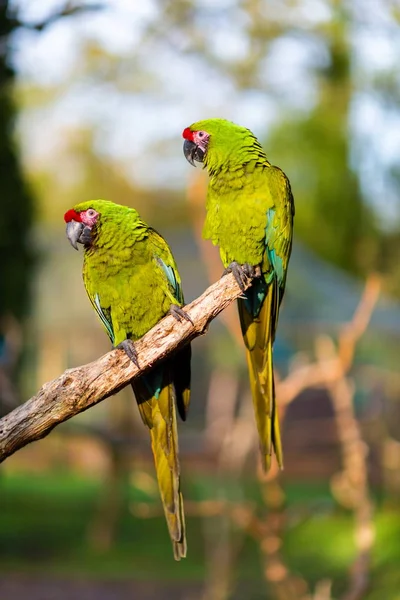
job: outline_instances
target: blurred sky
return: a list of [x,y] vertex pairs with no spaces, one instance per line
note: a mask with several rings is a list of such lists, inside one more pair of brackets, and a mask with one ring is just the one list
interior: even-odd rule
[[[286,33],[273,42],[260,71],[261,84],[259,89],[237,90],[228,73],[232,61],[245,55],[248,43],[246,34],[247,16],[236,0],[201,0],[201,16],[196,25],[205,37],[207,47],[227,65],[226,76],[193,52],[195,29],[175,30],[161,39],[155,37],[143,43],[143,33],[160,23],[160,4],[153,0],[109,0],[104,10],[63,18],[41,32],[21,28],[12,39],[12,57],[21,81],[46,89],[59,88],[56,98],[21,115],[20,128],[25,159],[40,165],[52,162],[62,148],[65,132],[71,128],[94,127],[94,149],[100,154],[122,162],[129,178],[138,185],[182,188],[191,173],[181,156],[181,130],[193,121],[214,116],[222,116],[248,126],[260,137],[266,136],[273,123],[291,111],[310,111],[315,104],[316,94],[315,67],[323,66],[328,60],[323,38],[312,33],[315,26],[328,23],[331,17],[330,2],[322,0],[304,0],[290,14]],[[376,75],[396,68],[400,54],[399,27],[387,9],[387,3],[373,0],[355,0],[345,3],[353,16],[350,32],[355,86],[349,127],[354,139],[353,164],[360,172],[366,197],[386,214],[389,223],[399,206],[388,190],[383,195],[384,177],[380,165],[394,165],[400,154],[400,113],[385,105],[374,93],[371,83]],[[40,22],[64,7],[65,3],[59,0],[13,0],[21,20],[30,23]],[[116,58],[115,80],[105,72],[104,77],[94,76],[85,65],[85,49],[92,42]],[[279,16],[279,2],[268,1],[266,7]],[[136,90],[135,65],[141,65]],[[125,70],[117,65],[120,59],[124,61]],[[168,151],[163,151],[163,144],[169,140]],[[273,150],[267,151],[273,161]],[[308,34],[299,36],[299,29]]]

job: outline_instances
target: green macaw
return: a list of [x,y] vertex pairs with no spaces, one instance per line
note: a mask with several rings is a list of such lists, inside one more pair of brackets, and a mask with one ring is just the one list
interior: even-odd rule
[[287,271],[292,245],[294,203],[289,181],[281,169],[270,164],[259,142],[249,130],[223,119],[210,119],[194,123],[183,131],[185,157],[195,167],[195,161],[203,163],[210,176],[206,203],[207,215],[202,236],[219,246],[221,259],[227,271],[231,271],[241,287],[248,276],[254,277],[252,284],[238,301],[238,306],[242,332],[247,350],[247,360],[254,407],[260,442],[263,468],[269,470],[273,448],[279,465],[283,469],[282,446],[275,397],[272,348],[278,323],[279,309],[284,294]]
[[[142,221],[136,210],[104,200],[95,200],[78,204],[63,216],[67,225],[67,235],[72,245],[77,249],[77,242],[84,245],[83,279],[88,296],[104,327],[114,347],[121,347],[137,365],[139,360],[133,343],[146,333],[163,317],[169,313],[179,320],[190,318],[181,308],[184,302],[179,274],[170,249],[166,242],[157,232]],[[143,422],[149,429],[160,492],[176,561],[186,555],[185,521],[182,495],[180,491],[180,472],[175,401],[181,418],[185,420],[190,400],[190,371],[191,349],[189,344],[172,357],[163,361],[146,374],[133,381],[132,385]]]

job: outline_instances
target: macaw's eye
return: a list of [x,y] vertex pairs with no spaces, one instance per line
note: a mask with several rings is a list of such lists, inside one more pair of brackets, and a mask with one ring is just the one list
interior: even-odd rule
[[199,131],[198,134],[198,135],[200,138],[204,136],[204,132],[203,131]]
[[96,213],[97,212],[93,209],[90,209],[87,211],[87,215],[90,217],[94,217]]

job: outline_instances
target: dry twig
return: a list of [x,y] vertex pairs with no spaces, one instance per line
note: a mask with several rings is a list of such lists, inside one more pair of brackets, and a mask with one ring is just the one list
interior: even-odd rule
[[375,534],[373,519],[373,504],[369,493],[367,460],[368,448],[362,438],[361,429],[354,410],[354,382],[347,375],[353,363],[357,342],[366,331],[379,296],[381,284],[378,276],[371,276],[367,281],[363,295],[351,322],[344,327],[339,336],[337,351],[331,339],[323,338],[317,345],[317,354],[321,370],[326,371],[326,364],[335,357],[340,361],[341,371],[336,381],[327,382],[326,387],[330,394],[334,410],[341,447],[343,464],[342,472],[336,475],[332,480],[332,490],[341,503],[353,510],[355,525],[355,540],[357,551],[357,556],[351,569],[348,589],[341,600],[361,600],[368,588],[371,553],[374,542]]
[[[380,280],[373,275],[367,282],[363,295],[351,321],[341,329],[336,350],[333,340],[327,337],[317,339],[316,348],[317,361],[299,368],[277,384],[277,391],[281,420],[289,404],[305,389],[319,386],[325,388],[330,394],[334,408],[343,459],[343,472],[333,479],[333,490],[338,500],[349,502],[354,513],[357,556],[350,572],[349,587],[342,600],[361,600],[368,584],[370,555],[374,539],[373,508],[369,493],[367,475],[366,446],[362,439],[360,428],[355,415],[353,406],[354,392],[352,382],[348,375],[353,363],[357,343],[366,330],[379,296]],[[268,510],[266,519],[259,518],[251,507],[247,507],[246,518],[234,510],[230,515],[231,519],[259,543],[263,559],[265,577],[273,589],[276,598],[311,598],[305,580],[290,573],[281,557],[282,533],[284,525],[284,495],[277,479],[277,470],[272,470],[266,481],[264,476],[259,477]],[[331,581],[321,581],[316,588],[314,598],[329,600]]]

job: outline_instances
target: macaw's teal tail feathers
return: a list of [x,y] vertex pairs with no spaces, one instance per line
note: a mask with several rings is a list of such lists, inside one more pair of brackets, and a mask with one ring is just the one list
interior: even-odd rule
[[182,420],[185,421],[187,416],[190,400],[191,358],[191,350],[190,343],[182,348],[173,358],[173,374],[176,394],[176,401],[179,414]]
[[[272,451],[274,450],[279,466],[283,469],[283,461],[279,422],[275,398],[275,390],[273,372],[273,358],[272,347],[274,339],[279,305],[279,289],[275,277],[267,286],[263,280],[256,281],[246,292],[246,299],[238,299],[238,305],[242,331],[247,351],[247,358],[250,381],[257,426],[260,440],[261,455],[263,468],[267,471],[271,464]],[[262,305],[260,301],[262,288],[266,291]]]
[[[133,387],[143,421],[150,429],[151,442],[160,494],[170,535],[172,541],[175,560],[179,560],[186,556],[187,547],[186,542],[184,509],[182,495],[180,491],[180,472],[175,402],[175,388],[168,365],[163,364],[144,377],[132,382]],[[153,387],[153,394],[149,391]]]

